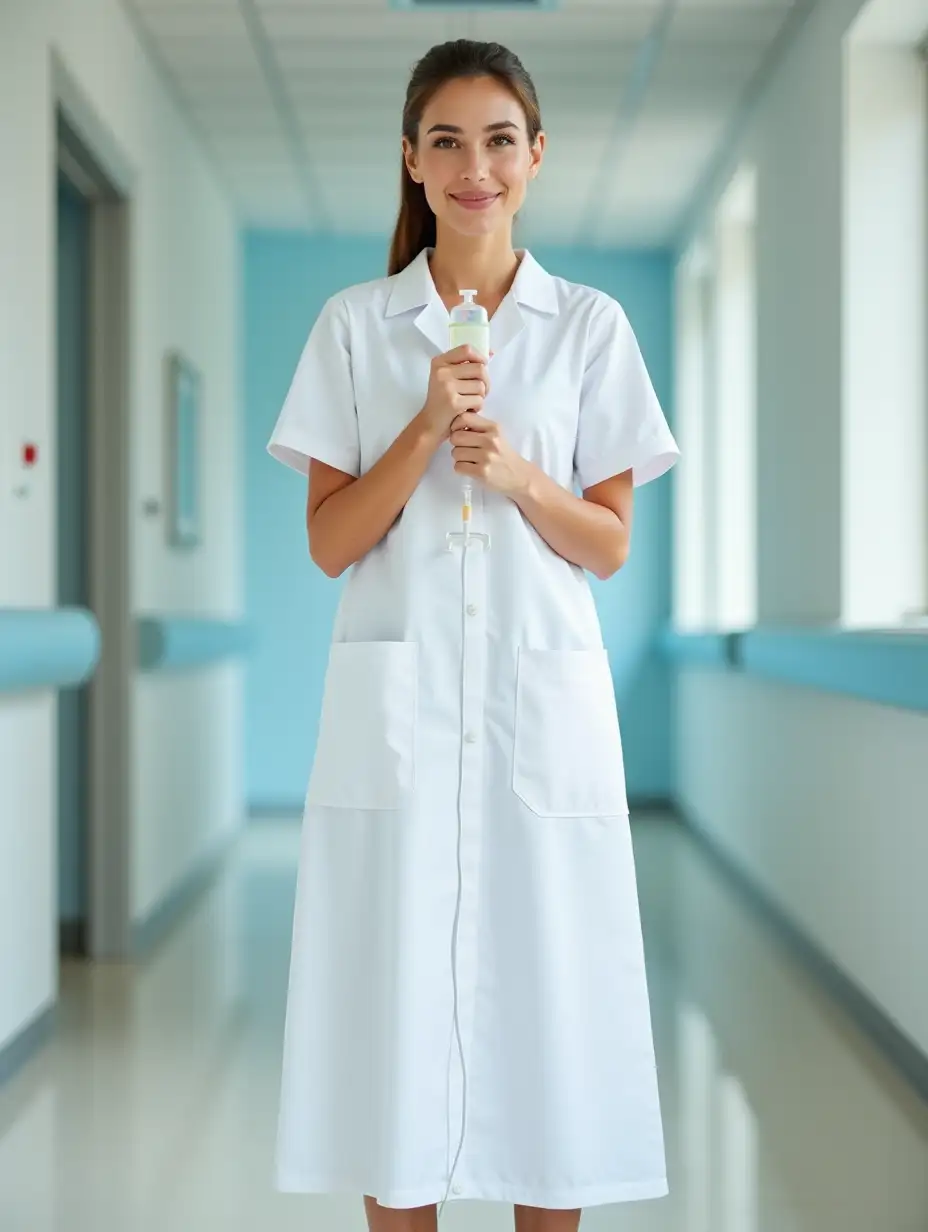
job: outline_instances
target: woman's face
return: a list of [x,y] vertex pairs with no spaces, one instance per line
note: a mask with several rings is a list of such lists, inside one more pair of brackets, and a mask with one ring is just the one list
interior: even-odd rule
[[403,145],[407,168],[413,180],[424,185],[426,198],[438,221],[461,234],[475,236],[489,234],[510,223],[524,201],[528,183],[537,173],[543,155],[544,135],[539,134],[534,147],[530,147],[525,113],[516,97],[493,77],[454,79],[437,91],[424,110],[415,148],[404,138]]

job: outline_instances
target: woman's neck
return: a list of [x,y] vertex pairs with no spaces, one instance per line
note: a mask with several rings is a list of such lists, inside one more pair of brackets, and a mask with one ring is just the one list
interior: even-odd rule
[[430,269],[436,289],[443,302],[449,308],[460,302],[460,289],[473,287],[477,292],[477,302],[484,305],[491,316],[511,287],[521,260],[513,249],[510,235],[482,237],[474,241],[454,234],[445,235],[440,227],[436,244],[430,259]]

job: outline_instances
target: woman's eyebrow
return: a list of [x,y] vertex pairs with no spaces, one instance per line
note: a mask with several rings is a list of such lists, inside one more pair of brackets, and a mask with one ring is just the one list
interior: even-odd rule
[[[514,121],[509,120],[505,120],[488,124],[483,131],[488,132],[495,132],[510,128],[514,129],[518,127]],[[464,130],[458,126],[440,123],[432,126],[428,131],[429,134],[439,131],[456,134],[461,134]]]

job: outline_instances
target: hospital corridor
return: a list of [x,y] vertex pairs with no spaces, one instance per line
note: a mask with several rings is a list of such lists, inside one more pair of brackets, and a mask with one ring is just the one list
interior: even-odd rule
[[928,0],[0,0],[0,1232],[926,1232],[928,1210]]

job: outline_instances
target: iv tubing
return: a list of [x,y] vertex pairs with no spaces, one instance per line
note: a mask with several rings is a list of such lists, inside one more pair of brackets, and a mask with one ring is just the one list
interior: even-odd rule
[[[454,1158],[449,1172],[446,1191],[437,1211],[437,1219],[440,1219],[452,1186],[454,1175],[463,1149],[466,1125],[467,1093],[467,1072],[459,1014],[459,992],[457,968],[458,936],[463,886],[463,873],[461,853],[463,830],[463,811],[464,753],[462,740],[459,753],[457,805],[457,893],[451,943],[451,969],[453,989],[453,1025],[462,1071],[462,1089],[460,1133]],[[465,625],[462,629],[462,652],[460,682],[460,696],[461,718],[463,723],[466,673]],[[465,536],[469,530],[471,484],[465,480],[462,512]],[[463,610],[466,581],[466,551],[461,551],[462,623],[465,619]]]

